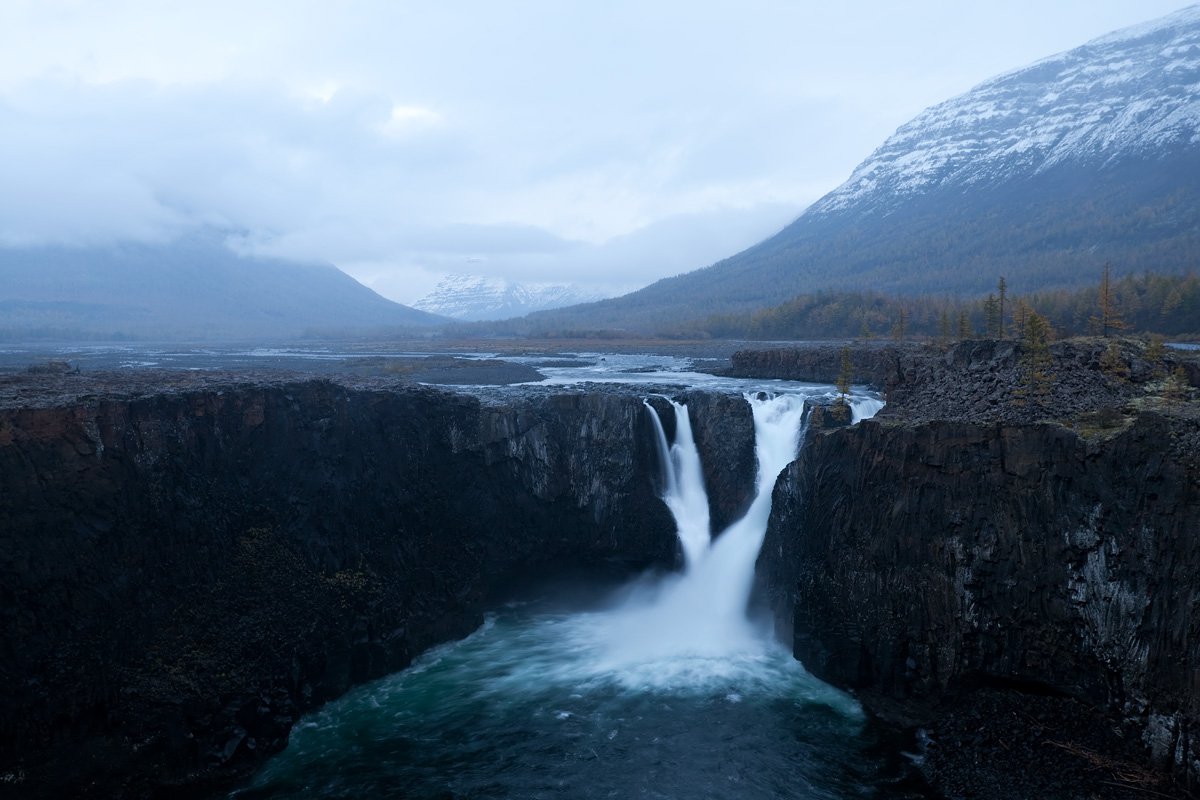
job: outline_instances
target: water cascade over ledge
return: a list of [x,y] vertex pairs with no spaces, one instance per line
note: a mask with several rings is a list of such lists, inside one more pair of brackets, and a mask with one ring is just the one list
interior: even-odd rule
[[682,572],[644,577],[584,611],[515,603],[489,616],[487,624],[464,640],[433,648],[406,670],[352,692],[297,724],[287,747],[236,797],[252,800],[311,797],[653,798],[657,800],[809,798],[913,798],[909,791],[891,787],[901,776],[881,753],[854,699],[812,677],[771,634],[770,624],[746,616],[756,558],[764,536],[776,477],[798,452],[807,397],[795,395],[745,395],[753,413],[758,467],[755,496],[745,515],[713,538],[700,461],[686,406],[673,403],[676,436],[670,444],[652,407],[662,471],[662,496],[674,517],[686,563]]
[[769,519],[772,489],[779,472],[796,456],[806,412],[806,398],[800,395],[748,396],[755,423],[757,472],[754,499],[745,514],[714,539],[709,528],[708,499],[701,476],[701,468],[686,406],[672,401],[675,417],[675,441],[668,445],[663,427],[652,407],[647,406],[654,420],[663,469],[663,500],[672,512],[685,558],[685,570],[634,596],[615,613],[605,664],[615,670],[654,665],[644,672],[657,676],[655,682],[684,682],[704,676],[726,675],[762,658],[766,650],[777,647],[763,624],[755,624],[745,615],[754,577],[754,567]]

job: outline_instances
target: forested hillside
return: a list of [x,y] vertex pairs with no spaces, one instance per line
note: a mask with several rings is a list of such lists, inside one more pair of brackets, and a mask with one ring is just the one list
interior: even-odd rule
[[1195,272],[1181,277],[1149,273],[1110,280],[1107,306],[1102,302],[1103,270],[1093,270],[1096,285],[1078,290],[1018,292],[1019,285],[1006,280],[1003,306],[998,284],[985,298],[967,299],[933,295],[910,297],[871,292],[826,291],[803,295],[773,308],[751,313],[715,316],[677,330],[679,336],[776,340],[880,337],[954,339],[999,335],[1002,320],[1007,332],[1021,329],[1022,317],[1030,309],[1048,320],[1056,336],[1103,333],[1105,307],[1109,310],[1109,327],[1129,333],[1152,333],[1181,338],[1200,338],[1200,279]]

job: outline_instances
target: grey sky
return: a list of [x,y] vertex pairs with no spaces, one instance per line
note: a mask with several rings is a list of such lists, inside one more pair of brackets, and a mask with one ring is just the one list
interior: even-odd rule
[[768,235],[838,183],[893,130],[927,106],[964,91],[982,80],[1106,33],[1184,7],[1176,0],[969,3],[942,1],[813,3],[781,0],[633,2],[301,2],[0,0],[0,243],[100,243],[122,238],[161,239],[193,226],[212,223],[248,231],[238,246],[276,254],[330,260],[392,299],[412,303],[446,271],[632,286],[710,263]]

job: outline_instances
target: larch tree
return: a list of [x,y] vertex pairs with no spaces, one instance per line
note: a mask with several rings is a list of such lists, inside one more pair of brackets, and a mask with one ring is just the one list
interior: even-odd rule
[[998,338],[1003,339],[1005,335],[1004,310],[1005,301],[1007,290],[1007,285],[1004,277],[1000,276],[998,284]]
[[987,298],[984,302],[984,311],[986,335],[990,338],[1000,338],[1001,327],[1000,318],[999,304],[994,294],[989,294]]
[[969,339],[973,336],[973,332],[969,316],[966,311],[960,311],[958,319],[957,338],[961,341]]
[[1122,318],[1118,308],[1111,278],[1111,264],[1105,263],[1103,270],[1097,305],[1097,313],[1091,318],[1092,325],[1101,336],[1105,338],[1109,337],[1111,333],[1126,329],[1126,324]]
[[1050,395],[1053,387],[1054,376],[1050,371],[1053,361],[1049,345],[1054,333],[1047,319],[1022,303],[1021,314],[1022,323],[1021,332],[1022,353],[1021,358],[1021,374],[1020,381],[1013,393],[1015,403],[1022,405],[1031,403],[1041,406]]

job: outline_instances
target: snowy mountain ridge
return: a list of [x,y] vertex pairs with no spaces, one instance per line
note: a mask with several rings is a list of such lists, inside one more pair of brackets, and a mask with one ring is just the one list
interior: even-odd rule
[[1095,285],[1106,262],[1118,276],[1148,271],[1174,275],[1195,269],[1200,229],[1200,4],[1105,36],[979,84],[967,93],[930,107],[895,132],[861,163],[847,180],[774,235],[707,267],[661,280],[626,296],[578,308],[540,314],[534,322],[547,330],[637,330],[655,332],[689,331],[716,315],[753,313],[803,295],[829,290],[981,296],[994,289],[1000,275],[1019,292]]
[[611,295],[605,292],[569,283],[521,283],[498,278],[464,274],[453,274],[445,276],[430,293],[412,305],[416,309],[465,321],[496,320],[519,316],[536,311],[545,310],[602,299]]
[[849,210],[886,213],[911,197],[939,187],[986,185],[1038,174],[1066,161],[1102,166],[1126,157],[1154,157],[1166,148],[1200,145],[1200,5],[1191,6],[1169,16],[1100,37],[1079,47],[984,82],[960,96],[931,107],[898,130],[852,172],[851,178],[808,210],[814,216]]

